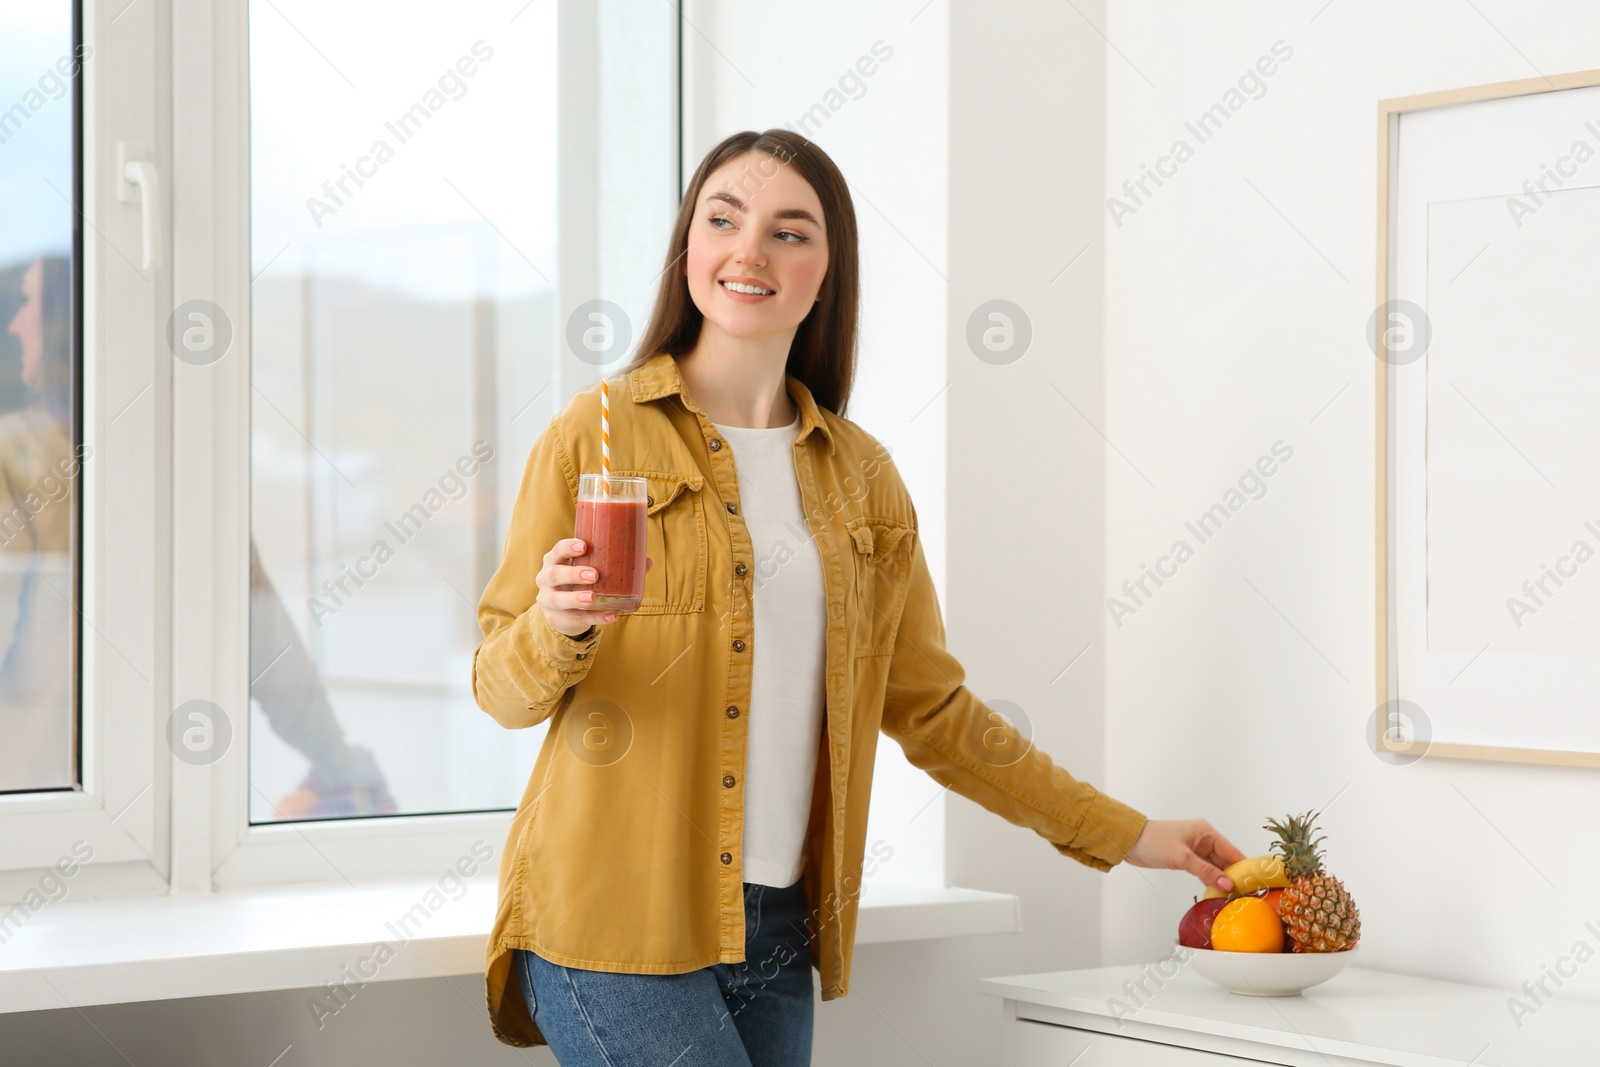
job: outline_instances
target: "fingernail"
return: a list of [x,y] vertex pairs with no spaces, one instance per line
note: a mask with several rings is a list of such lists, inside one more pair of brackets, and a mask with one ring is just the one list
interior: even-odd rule
[[593,570],[584,570],[582,573],[583,580],[588,581],[594,581],[597,576],[596,572]]
[[574,540],[574,552],[582,552],[584,548],[584,543],[580,540]]
[[606,621],[615,621],[617,617],[616,613],[613,612],[606,615]]
[[1234,888],[1231,879],[1225,876],[1219,878],[1218,883],[1219,887],[1224,891],[1230,891]]
[[580,594],[580,599],[584,602],[591,602],[593,599],[593,592],[584,592]]

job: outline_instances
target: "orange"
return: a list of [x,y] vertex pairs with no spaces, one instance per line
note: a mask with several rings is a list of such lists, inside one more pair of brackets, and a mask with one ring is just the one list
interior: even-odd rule
[[1283,948],[1284,930],[1276,909],[1264,899],[1255,897],[1243,897],[1229,903],[1218,912],[1211,927],[1211,946],[1214,950],[1252,952],[1281,952]]

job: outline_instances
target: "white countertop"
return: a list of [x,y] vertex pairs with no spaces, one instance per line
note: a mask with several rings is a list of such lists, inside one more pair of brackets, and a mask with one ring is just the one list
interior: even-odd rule
[[[1521,992],[1388,973],[1350,965],[1336,977],[1297,996],[1260,998],[1235,994],[1180,966],[1173,977],[1161,978],[1156,963],[983,979],[978,984],[981,993],[1017,1000],[1018,1017],[1235,1055],[1248,1055],[1248,1044],[1283,1051],[1277,1062],[1323,1065],[1332,1057],[1405,1067],[1595,1067],[1600,1064],[1600,1004],[1557,994],[1516,1024],[1506,1003],[1514,995],[1532,1004]],[[1145,992],[1135,999],[1123,983],[1136,983],[1143,977]],[[1168,962],[1164,974],[1173,975],[1173,963]]]
[[[496,902],[496,881],[472,879],[456,900],[442,894],[436,881],[271,887],[248,890],[48,903],[19,926],[0,929],[0,1013],[318,986],[328,982],[377,981],[482,973]],[[858,923],[857,944],[1020,930],[1020,902],[1014,895],[958,888],[921,888],[874,882],[864,888]],[[393,956],[380,962],[373,950],[378,941],[388,944]],[[400,923],[407,913],[413,916],[410,927]]]

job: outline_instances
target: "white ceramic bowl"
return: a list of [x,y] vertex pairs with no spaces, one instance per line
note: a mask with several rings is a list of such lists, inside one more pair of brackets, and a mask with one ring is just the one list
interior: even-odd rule
[[1359,950],[1359,946],[1337,953],[1260,953],[1187,948],[1175,941],[1176,958],[1181,959],[1188,953],[1189,964],[1198,974],[1236,993],[1255,996],[1291,996],[1327,981],[1339,973]]

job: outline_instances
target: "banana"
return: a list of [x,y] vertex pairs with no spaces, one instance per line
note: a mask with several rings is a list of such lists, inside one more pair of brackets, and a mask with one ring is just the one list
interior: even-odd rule
[[1224,874],[1232,881],[1234,888],[1233,893],[1226,893],[1212,885],[1206,889],[1203,899],[1250,894],[1266,888],[1288,888],[1289,882],[1283,867],[1281,855],[1270,853],[1238,861],[1225,869]]

